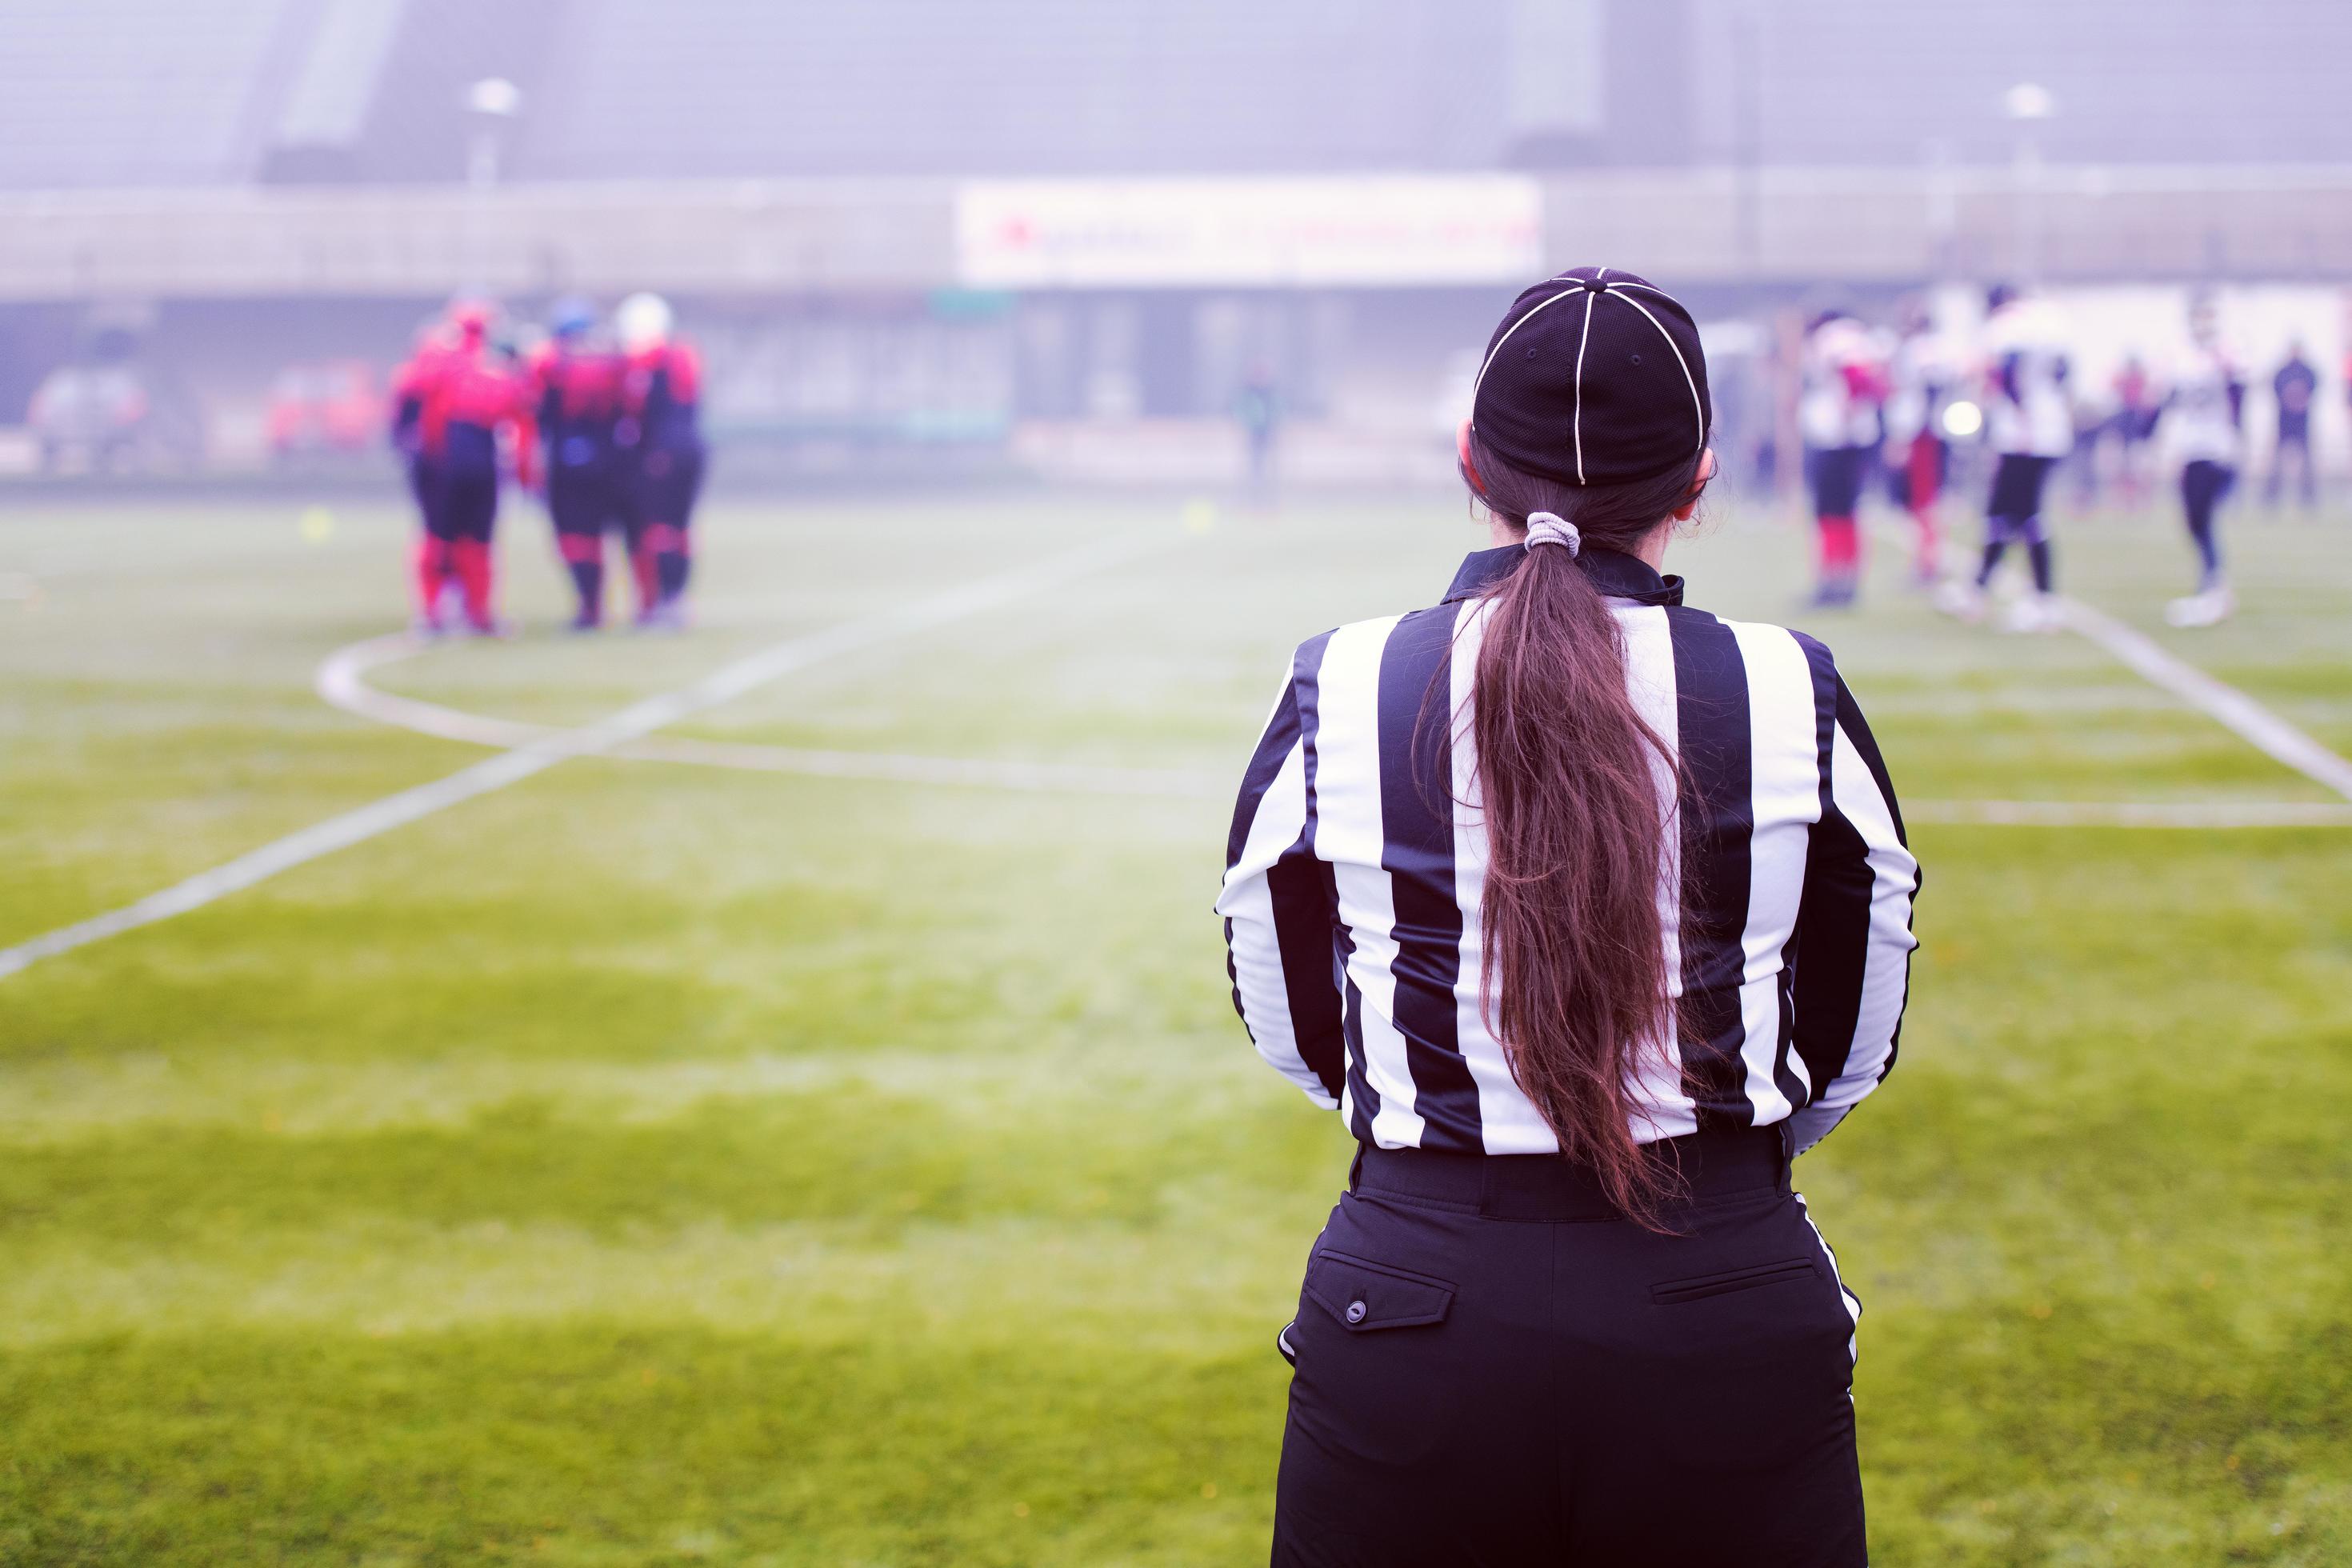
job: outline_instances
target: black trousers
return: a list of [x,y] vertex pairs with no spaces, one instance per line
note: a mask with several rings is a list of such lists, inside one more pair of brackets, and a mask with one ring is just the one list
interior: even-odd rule
[[1813,494],[1814,512],[1817,518],[1854,516],[1874,456],[1868,447],[1810,448],[1807,455],[1808,471]]
[[700,445],[656,446],[640,454],[637,506],[645,522],[664,524],[682,530],[689,525],[705,471],[706,451]]
[[559,461],[551,465],[547,476],[547,505],[554,529],[561,534],[601,536],[614,525],[623,524],[632,510],[632,497],[611,463],[566,464]]
[[433,520],[439,502],[440,478],[437,467],[421,452],[405,454],[404,468],[409,488],[420,519],[429,534],[438,537]]
[[1297,1318],[1282,1337],[1295,1365],[1277,1489],[1273,1563],[1346,1568],[1569,1564],[1604,1568],[1857,1568],[1867,1562],[1851,1391],[1855,1312],[1830,1255],[1790,1186],[1779,1128],[1709,1133],[1673,1142],[1690,1195],[1668,1213],[1676,1235],[1661,1235],[1615,1216],[1584,1172],[1554,1158],[1369,1151],[1311,1253]]
[[499,502],[499,477],[495,434],[487,427],[454,422],[445,430],[445,450],[434,464],[436,503],[425,510],[428,535],[443,542],[488,542],[493,535]]
[[2200,591],[2212,588],[2222,580],[2222,565],[2217,533],[2217,510],[2235,483],[2235,468],[2204,458],[2185,463],[2179,482],[2187,527],[2200,561]]
[[499,503],[499,481],[496,468],[451,468],[441,474],[437,489],[437,504],[426,514],[426,529],[429,536],[446,542],[473,542],[488,543],[493,536]]
[[2041,517],[2044,488],[2057,458],[2006,452],[1998,458],[1987,509],[1988,543],[2040,542],[2047,538],[2047,529]]

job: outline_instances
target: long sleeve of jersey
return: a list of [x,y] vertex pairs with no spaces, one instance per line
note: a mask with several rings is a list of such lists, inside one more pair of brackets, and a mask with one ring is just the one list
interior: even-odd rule
[[1335,973],[1336,890],[1329,868],[1314,856],[1305,742],[1295,679],[1285,686],[1245,773],[1229,836],[1226,874],[1215,910],[1223,917],[1234,1003],[1260,1056],[1320,1107],[1337,1108],[1344,1078],[1342,997]]
[[1912,910],[1920,881],[1918,863],[1908,849],[1896,801],[1874,738],[1842,677],[1836,682],[1830,774],[1821,818],[1811,831],[1798,921],[1793,996],[1794,1047],[1814,1079],[1814,1094],[1793,1118],[1794,1144],[1800,1152],[1816,1143],[1885,1079],[1895,1061],[1913,950]]

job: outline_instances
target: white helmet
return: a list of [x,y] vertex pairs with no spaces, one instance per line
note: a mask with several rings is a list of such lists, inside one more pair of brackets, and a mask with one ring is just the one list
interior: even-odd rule
[[633,352],[658,345],[669,338],[672,323],[672,309],[659,295],[640,291],[623,300],[615,310],[615,327],[624,349]]

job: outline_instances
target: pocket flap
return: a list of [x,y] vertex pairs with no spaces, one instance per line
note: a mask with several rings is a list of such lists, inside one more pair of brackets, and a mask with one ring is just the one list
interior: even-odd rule
[[1434,1323],[1444,1319],[1454,1295],[1454,1287],[1446,1282],[1326,1249],[1317,1253],[1305,1281],[1306,1293],[1351,1333]]

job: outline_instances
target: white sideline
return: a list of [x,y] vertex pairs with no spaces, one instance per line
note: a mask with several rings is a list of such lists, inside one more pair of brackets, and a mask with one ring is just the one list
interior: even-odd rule
[[[2078,599],[2061,595],[2055,597],[2065,626],[2098,645],[2145,679],[2208,714],[2275,760],[2352,801],[2352,764],[2244,693],[2172,655],[2138,631]],[[1916,560],[1916,545],[1908,531],[1883,521],[1872,529],[1872,535]]]
[[686,688],[648,698],[583,727],[549,731],[440,779],[403,791],[308,827],[126,906],[0,950],[0,978],[9,977],[43,959],[188,912],[290,869],[452,806],[522,781],[570,758],[606,752],[695,712],[720,705],[778,678],[824,660],[929,629],[1172,545],[1177,536],[1089,545],[893,609],[783,641],[731,663]]
[[2063,596],[2059,602],[2068,627],[2099,645],[2146,679],[2205,712],[2273,758],[2352,801],[2352,763],[2241,691],[2174,656],[2136,629],[2078,600]]

